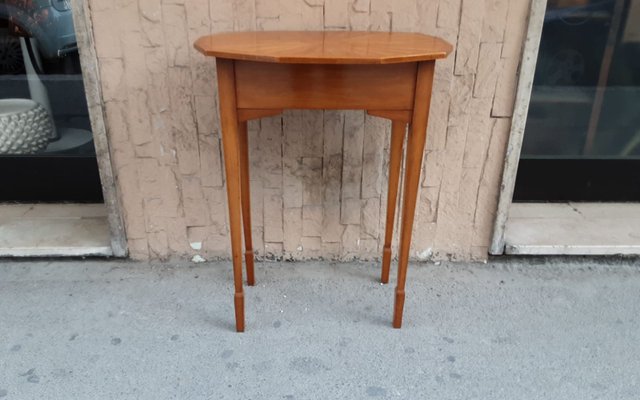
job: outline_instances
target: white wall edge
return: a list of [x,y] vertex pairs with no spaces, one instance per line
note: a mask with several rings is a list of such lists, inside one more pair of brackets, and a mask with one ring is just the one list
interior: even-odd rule
[[109,226],[112,255],[119,257],[127,256],[127,244],[121,206],[115,180],[114,169],[112,165],[106,126],[98,62],[94,41],[92,25],[88,0],[71,1],[73,19],[80,56],[80,60],[87,101],[100,177]]
[[493,255],[503,254],[505,249],[505,229],[512,200],[524,133],[530,101],[542,31],[546,9],[547,0],[532,0],[530,10],[527,31],[520,65],[518,82],[511,127],[507,148],[496,216],[494,223],[492,241],[488,252]]

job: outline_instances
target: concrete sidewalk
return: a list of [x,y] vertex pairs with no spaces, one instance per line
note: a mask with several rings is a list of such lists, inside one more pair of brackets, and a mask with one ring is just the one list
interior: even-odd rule
[[0,399],[356,399],[379,398],[414,399],[640,399],[640,266],[637,260],[582,261],[557,259],[505,259],[487,264],[415,264],[410,267],[403,330],[390,328],[394,286],[377,284],[377,263],[257,263],[257,286],[246,289],[247,333],[234,333],[230,263],[148,265],[123,261],[4,261],[0,266]]

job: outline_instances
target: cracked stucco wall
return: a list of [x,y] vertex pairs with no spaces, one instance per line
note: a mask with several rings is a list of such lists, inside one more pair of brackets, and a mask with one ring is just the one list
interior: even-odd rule
[[[411,256],[420,259],[486,259],[515,95],[516,80],[530,0],[271,0],[89,0],[104,100],[108,136],[124,217],[130,254],[134,259],[191,257],[196,254],[208,258],[229,256],[226,198],[221,160],[214,63],[194,50],[192,44],[200,35],[233,30],[339,30],[412,31],[441,36],[455,45],[455,53],[437,64],[426,153]],[[390,122],[353,111],[286,111],[284,115],[249,123],[252,190],[253,235],[256,251],[261,255],[291,258],[371,259],[381,254],[384,225]]]

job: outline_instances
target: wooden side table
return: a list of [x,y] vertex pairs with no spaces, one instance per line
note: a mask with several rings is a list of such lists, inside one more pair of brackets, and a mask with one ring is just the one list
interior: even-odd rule
[[219,34],[202,37],[195,42],[195,48],[207,56],[216,56],[221,130],[226,175],[235,291],[234,303],[237,332],[244,332],[244,300],[242,278],[242,229],[244,234],[248,285],[255,285],[251,228],[247,120],[280,114],[283,109],[362,109],[372,115],[390,119],[392,124],[387,212],[381,281],[388,284],[391,255],[391,244],[406,126],[410,125],[407,143],[397,284],[395,295],[393,326],[400,329],[402,323],[406,276],[414,215],[424,150],[434,71],[435,60],[446,57],[452,50],[452,46],[439,38],[413,33],[360,32],[245,32]]

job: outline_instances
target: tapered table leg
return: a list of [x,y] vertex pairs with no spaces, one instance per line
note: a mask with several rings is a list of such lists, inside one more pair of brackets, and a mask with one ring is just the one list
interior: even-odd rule
[[401,234],[399,249],[398,274],[397,285],[395,291],[395,298],[393,324],[393,328],[401,328],[405,296],[405,286],[414,217],[422,163],[426,139],[426,135],[435,61],[419,62],[417,77],[412,122],[410,127],[407,145],[402,211]]
[[389,278],[391,258],[391,246],[396,208],[400,173],[403,145],[406,129],[406,123],[399,121],[392,121],[392,127],[390,151],[388,192],[385,234],[382,263],[381,282],[385,284],[389,282]]
[[230,60],[217,58],[217,65],[220,117],[226,178],[229,215],[229,225],[231,241],[234,283],[235,290],[234,299],[236,326],[238,332],[244,332],[244,301],[242,275],[241,222],[241,200],[239,131],[236,104],[235,83],[234,62]]
[[252,246],[251,213],[250,198],[249,156],[248,147],[248,130],[246,121],[239,122],[239,135],[240,157],[241,193],[242,215],[245,249],[245,259],[247,275],[247,283],[251,286],[255,286],[254,259],[254,252]]

